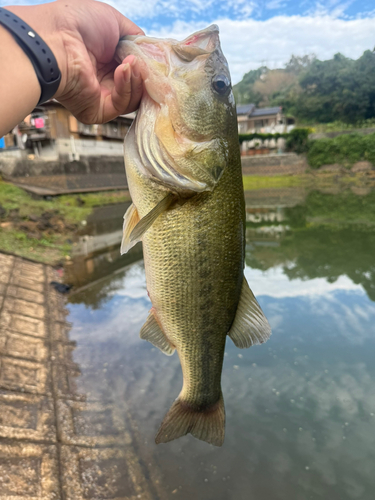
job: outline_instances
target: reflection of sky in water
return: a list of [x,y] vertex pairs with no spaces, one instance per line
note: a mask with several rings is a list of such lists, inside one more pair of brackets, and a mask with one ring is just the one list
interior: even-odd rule
[[81,304],[70,304],[71,338],[77,341],[73,359],[81,366],[82,375],[77,382],[83,392],[114,401],[125,400],[144,440],[139,451],[141,458],[151,452],[159,466],[166,492],[178,491],[173,497],[187,499],[265,499],[269,500],[302,499],[372,499],[375,482],[373,470],[375,457],[375,368],[373,364],[375,349],[375,303],[370,301],[363,289],[343,275],[333,284],[322,278],[289,281],[279,266],[264,272],[247,268],[246,275],[273,329],[273,335],[267,345],[239,351],[228,338],[223,373],[223,390],[227,414],[226,437],[223,448],[217,449],[188,436],[166,445],[154,446],[154,435],[165,413],[182,387],[181,372],[177,356],[166,357],[150,344],[139,339],[139,330],[146,318],[150,303],[147,295],[143,266],[138,261],[116,277],[117,285],[109,294],[109,299],[96,311]]

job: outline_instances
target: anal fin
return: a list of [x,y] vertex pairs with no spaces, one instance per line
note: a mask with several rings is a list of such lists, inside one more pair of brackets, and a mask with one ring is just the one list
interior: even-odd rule
[[250,288],[245,278],[244,277],[242,286],[240,299],[234,321],[228,334],[236,346],[240,348],[247,348],[253,345],[263,343],[267,341],[271,334],[271,328],[260,306]]
[[122,255],[128,252],[128,250],[134,246],[139,240],[130,241],[130,235],[134,228],[138,223],[140,219],[136,207],[132,203],[127,210],[124,216],[123,231],[123,236],[120,251]]
[[164,353],[168,355],[172,355],[175,351],[175,347],[171,344],[165,335],[155,317],[153,310],[151,310],[147,319],[140,332],[140,338],[148,341],[158,348]]

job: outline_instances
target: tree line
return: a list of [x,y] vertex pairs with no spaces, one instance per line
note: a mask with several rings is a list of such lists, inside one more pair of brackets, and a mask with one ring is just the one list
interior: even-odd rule
[[285,114],[295,117],[300,124],[326,123],[340,121],[352,124],[375,118],[375,53],[367,49],[358,60],[348,58],[339,53],[329,60],[321,61],[313,55],[308,55],[301,57],[293,55],[285,68],[272,70],[264,66],[246,73],[241,81],[233,89],[237,104],[255,103],[258,107],[271,106],[282,106]]

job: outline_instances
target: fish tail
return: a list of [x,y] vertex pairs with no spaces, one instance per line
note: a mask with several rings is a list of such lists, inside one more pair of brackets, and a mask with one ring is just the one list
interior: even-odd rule
[[175,401],[166,415],[155,438],[156,444],[168,442],[190,433],[196,438],[219,447],[223,444],[225,431],[225,413],[223,397],[221,393],[220,398],[217,402],[202,410],[197,410],[179,397]]

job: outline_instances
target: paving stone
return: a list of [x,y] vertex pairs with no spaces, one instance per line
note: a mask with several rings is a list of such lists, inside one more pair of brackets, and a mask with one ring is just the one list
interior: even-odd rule
[[5,356],[0,356],[0,388],[10,390],[40,394],[51,394],[50,370],[49,363],[43,364]]
[[66,319],[66,317],[68,313],[67,311],[63,309],[53,308],[51,306],[50,311],[50,316],[52,321],[56,321],[59,322],[64,323]]
[[[49,305],[51,309],[56,309],[56,308],[63,312],[66,313],[65,308],[65,297],[61,293],[57,292],[50,288],[48,293]],[[64,315],[65,318],[65,313]]]
[[67,322],[63,323],[59,322],[52,322],[50,325],[51,340],[53,341],[66,343],[70,342],[69,337],[69,333],[71,329],[71,324]]
[[45,279],[44,271],[42,266],[38,269],[32,270],[28,268],[23,266],[15,265],[13,269],[13,271],[12,276],[13,276],[17,279],[24,279],[28,281],[33,281],[39,283],[44,283]]
[[39,304],[35,304],[21,299],[17,299],[12,297],[7,296],[4,301],[3,308],[7,311],[32,317],[40,319],[45,319],[45,310],[43,306]]
[[34,274],[38,276],[43,273],[43,280],[44,278],[44,265],[39,263],[29,262],[21,258],[16,258],[14,264],[14,272],[21,272],[25,273]]
[[59,490],[57,457],[56,446],[50,445],[51,446],[29,443],[15,444],[0,444],[0,500],[57,500],[61,499]]
[[52,361],[61,364],[72,366],[73,368],[77,368],[77,364],[73,361],[73,353],[76,346],[76,342],[63,343],[59,343],[53,342],[51,346],[51,357]]
[[144,472],[130,447],[121,449],[92,449],[66,446],[62,446],[61,451],[62,473],[62,486],[66,500],[133,500],[141,498],[143,500],[152,500],[144,476]]
[[19,439],[33,441],[44,441],[53,443],[56,442],[56,429],[54,423],[55,419],[53,399],[42,396],[15,393],[13,392],[0,391],[0,438]]
[[0,266],[1,268],[6,267],[10,267],[13,265],[14,261],[15,258],[12,256],[4,254],[0,254]]
[[0,317],[0,330],[11,330],[33,336],[38,337],[46,337],[47,335],[46,325],[45,325],[44,321],[38,319],[25,316],[18,314],[5,310],[3,310]]
[[6,290],[7,286],[6,284],[0,282],[0,295],[4,295]]
[[131,443],[131,437],[129,433],[125,431],[125,424],[123,415],[120,414],[118,407],[113,405],[104,405],[100,403],[87,403],[72,401],[67,401],[59,400],[57,404],[57,414],[59,434],[59,440],[64,444],[78,445],[92,447],[98,447],[116,445],[127,445]]
[[0,283],[7,284],[9,281],[11,274],[11,267],[7,268],[2,268],[2,266],[0,266]]
[[19,286],[9,285],[7,291],[7,295],[21,299],[39,304],[44,304],[44,294],[36,291],[25,288]]
[[13,274],[10,279],[9,284],[33,290],[40,293],[44,292],[44,289],[45,285],[44,281],[36,281],[33,279],[28,279],[24,276],[23,276],[18,273],[19,274]]
[[86,401],[86,394],[79,392],[78,386],[76,381],[81,375],[80,371],[69,366],[52,363],[52,370],[53,388],[55,397],[62,399],[68,399],[80,401]]
[[82,401],[101,402],[105,404],[113,403],[116,397],[112,389],[111,381],[107,379],[102,369],[93,368],[93,367],[82,369],[81,365],[75,364],[67,365],[52,362],[53,384],[55,394],[57,398],[74,400],[75,401]]
[[0,354],[11,356],[19,358],[24,358],[33,361],[43,362],[47,360],[49,355],[48,348],[45,341],[39,338],[24,335],[10,331],[0,331]]

